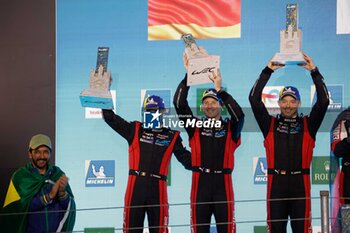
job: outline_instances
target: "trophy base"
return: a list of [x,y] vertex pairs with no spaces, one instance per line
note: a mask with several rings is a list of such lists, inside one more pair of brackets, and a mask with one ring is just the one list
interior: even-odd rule
[[188,66],[187,75],[188,73],[187,82],[187,86],[196,85],[207,83],[212,83],[212,82],[209,78],[209,74],[214,71],[215,71],[216,74],[220,64],[220,56],[212,55],[205,55],[207,56],[203,56],[189,59]]
[[97,97],[89,96],[80,96],[80,101],[82,106],[85,107],[97,108],[104,109],[110,109],[110,110],[114,109],[112,99],[106,98]]
[[302,65],[306,64],[306,62],[301,52],[297,53],[276,53],[271,60],[271,62],[275,64],[290,65]]
[[110,92],[96,93],[90,90],[84,90],[79,97],[82,107],[87,107],[105,109],[114,109],[113,103],[112,96]]

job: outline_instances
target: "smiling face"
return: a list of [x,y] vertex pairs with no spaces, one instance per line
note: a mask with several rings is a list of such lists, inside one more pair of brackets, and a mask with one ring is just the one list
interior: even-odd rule
[[298,108],[299,108],[301,104],[300,101],[297,100],[291,96],[287,95],[277,102],[279,106],[281,111],[281,115],[286,118],[293,118],[297,116],[298,112]]
[[202,103],[202,109],[204,113],[207,118],[214,118],[218,120],[221,116],[221,106],[218,100],[215,99],[210,97],[208,97],[204,99]]
[[31,159],[33,167],[37,168],[38,169],[40,174],[45,174],[45,173],[47,170],[48,163],[50,158],[50,153],[51,153],[50,149],[46,146],[41,146],[35,149],[31,149],[29,152],[29,158]]

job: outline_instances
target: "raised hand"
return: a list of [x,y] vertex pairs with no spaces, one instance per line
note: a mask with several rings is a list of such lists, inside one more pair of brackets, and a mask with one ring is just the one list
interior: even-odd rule
[[208,77],[209,77],[210,80],[214,83],[214,87],[216,91],[220,91],[222,84],[222,80],[221,76],[220,69],[218,69],[216,74],[215,71],[211,72]]
[[316,67],[311,57],[310,57],[305,53],[303,53],[304,58],[306,62],[306,64],[303,64],[299,65],[310,71],[316,68]]
[[271,61],[271,58],[267,65],[267,67],[268,67],[272,70],[274,71],[280,68],[285,66],[285,65],[280,63],[274,62]]
[[59,182],[59,190],[58,190],[60,193],[65,192],[68,181],[68,177],[67,176],[63,174],[57,182]]
[[184,51],[183,58],[184,66],[187,71],[188,68],[188,58],[186,53]]

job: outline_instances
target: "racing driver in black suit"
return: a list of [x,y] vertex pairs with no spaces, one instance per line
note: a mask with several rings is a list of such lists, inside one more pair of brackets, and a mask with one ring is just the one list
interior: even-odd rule
[[282,66],[271,61],[268,64],[263,70],[250,92],[249,99],[254,115],[263,134],[267,160],[268,170],[267,199],[267,221],[269,233],[285,233],[288,219],[289,216],[291,220],[291,226],[293,233],[312,233],[311,220],[310,179],[310,165],[312,160],[313,150],[315,144],[316,134],[326,113],[329,102],[328,93],[322,76],[310,57],[304,54],[304,58],[306,63],[301,66],[310,71],[313,82],[316,88],[317,100],[312,109],[309,116],[304,116],[297,112],[301,104],[299,90],[292,86],[286,86],[280,91],[278,104],[280,108],[281,113],[275,117],[269,114],[262,100],[262,93],[263,89],[269,80],[271,75],[274,71]]
[[[191,199],[191,233],[209,233],[211,216],[214,215],[218,233],[236,233],[236,227],[234,209],[234,197],[232,179],[232,174],[234,167],[234,152],[241,142],[240,138],[244,120],[244,114],[241,108],[235,100],[221,86],[222,80],[219,70],[217,74],[214,72],[208,76],[214,82],[214,87],[204,91],[202,98],[202,109],[205,115],[205,119],[199,119],[194,116],[188,104],[187,99],[189,88],[186,84],[187,82],[187,74],[180,83],[174,96],[174,103],[176,111],[180,119],[187,123],[194,122],[198,124],[189,124],[185,128],[188,133],[192,156],[192,176]],[[221,115],[222,105],[225,105],[230,115],[230,119],[222,119]],[[188,60],[186,54],[184,54],[184,61],[185,69],[188,65]],[[199,124],[203,122],[210,122],[210,120],[215,121],[215,124]]]
[[[173,152],[177,160],[181,162],[186,169],[191,169],[191,154],[183,145],[179,132],[161,126],[153,128],[136,121],[129,122],[117,115],[111,110],[103,110],[103,116],[106,123],[119,134],[126,139],[129,145],[129,173],[126,194],[125,192],[124,220],[123,229],[124,233],[142,233],[145,214],[147,213],[149,228],[150,233],[167,233],[169,216],[168,209],[167,186],[166,182],[167,178],[169,163]],[[161,114],[165,109],[163,98],[153,95],[146,98],[143,105],[144,111],[153,114]]]

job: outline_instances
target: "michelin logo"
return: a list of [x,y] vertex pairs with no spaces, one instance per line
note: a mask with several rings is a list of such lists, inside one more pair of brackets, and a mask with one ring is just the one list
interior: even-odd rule
[[254,180],[254,184],[266,184],[267,182],[267,165],[266,158],[264,157],[254,157],[253,160],[253,164]]
[[88,187],[113,186],[115,185],[115,161],[113,160],[86,160],[85,163],[85,186]]

